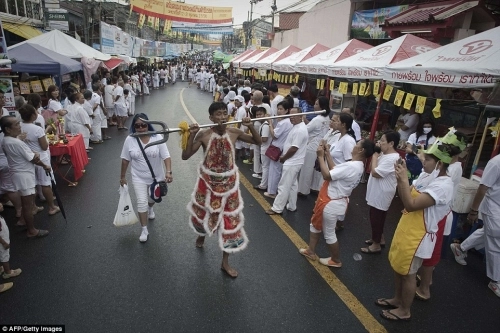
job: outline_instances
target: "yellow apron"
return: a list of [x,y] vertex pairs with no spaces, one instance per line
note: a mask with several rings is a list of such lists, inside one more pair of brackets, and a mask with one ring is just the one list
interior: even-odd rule
[[[421,242],[427,233],[424,218],[424,210],[420,210],[412,212],[407,212],[404,210],[402,217],[401,217],[394,235],[389,253],[389,260],[392,267],[395,272],[401,275],[408,275],[410,268],[416,252]],[[420,193],[413,188],[411,194],[412,198],[417,197]]]

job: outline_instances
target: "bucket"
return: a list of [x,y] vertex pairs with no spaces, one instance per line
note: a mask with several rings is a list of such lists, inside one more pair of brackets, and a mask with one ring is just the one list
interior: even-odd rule
[[475,181],[462,177],[459,186],[458,184],[457,192],[452,205],[452,210],[456,212],[461,214],[469,212],[475,195],[479,186],[479,183]]

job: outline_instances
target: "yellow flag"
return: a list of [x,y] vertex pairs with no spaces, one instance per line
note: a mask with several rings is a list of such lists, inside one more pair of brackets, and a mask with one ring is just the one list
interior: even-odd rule
[[320,89],[320,79],[317,79],[316,82],[316,89]]
[[416,107],[416,113],[422,114],[424,112],[426,101],[427,98],[422,96],[418,96],[417,98]]
[[352,91],[352,95],[354,96],[358,95],[358,87],[359,83],[355,82],[354,81]]
[[284,78],[284,83],[287,84],[288,82],[288,75],[285,75]]
[[386,85],[384,92],[383,99],[387,101],[389,101],[390,98],[393,90],[393,87],[389,85]]
[[364,83],[360,83],[359,88],[359,94],[360,96],[364,96],[365,95],[366,87],[366,83],[362,82]]
[[325,79],[321,79],[320,85],[320,89],[324,89],[325,83]]
[[159,25],[160,19],[158,18],[154,18],[154,27],[155,31],[158,31],[159,29]]
[[441,104],[442,99],[436,99],[436,104],[432,111],[434,116],[434,118],[440,118],[441,116]]
[[375,95],[379,95],[380,83],[380,81],[375,81],[373,87],[373,94]]
[[145,22],[146,16],[144,14],[140,14],[139,16],[138,23],[138,28],[142,28]]
[[295,83],[297,84],[299,81],[299,74],[296,74],[295,77]]
[[404,104],[404,108],[408,110],[410,109],[412,105],[415,98],[415,95],[407,92]]
[[334,82],[334,80],[330,80],[330,91],[333,91],[334,87],[335,80]]
[[147,20],[147,24],[148,26],[153,27],[154,25],[154,20],[155,18],[151,16],[148,16]]
[[289,77],[289,82],[292,83],[297,83],[295,82],[294,81],[294,77],[295,76],[291,75]]
[[348,88],[348,83],[346,82],[341,82],[339,85],[339,89],[338,91],[343,94],[347,94]]
[[402,101],[405,94],[405,92],[401,90],[398,90],[396,96],[394,100],[394,105],[399,106],[401,106]]
[[367,87],[365,92],[364,95],[364,96],[368,96],[371,95],[371,84],[369,83],[367,83]]

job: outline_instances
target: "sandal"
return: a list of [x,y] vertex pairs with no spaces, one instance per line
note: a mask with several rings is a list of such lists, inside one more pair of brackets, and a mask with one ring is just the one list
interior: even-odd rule
[[316,261],[318,258],[319,257],[315,254],[310,254],[308,251],[308,249],[302,248],[300,250],[299,248],[299,253],[309,259],[313,261]]
[[398,307],[394,305],[389,303],[387,298],[380,298],[375,301],[375,305],[379,306],[380,307],[387,307],[392,309],[396,309]]
[[[382,318],[393,321],[409,321],[411,320],[411,316],[406,318],[402,318],[396,315],[390,310],[385,310],[380,313],[380,314]],[[388,313],[391,316],[387,316]]]
[[364,248],[361,248],[361,252],[365,253],[366,254],[381,254],[381,250],[376,250],[374,251],[372,250],[368,247]]
[[[373,243],[373,240],[369,239],[370,240],[365,240],[365,244],[370,245],[374,244]],[[381,248],[385,248],[386,244],[384,243],[385,244],[380,243]]]
[[50,233],[46,230],[43,230],[39,229],[36,235],[32,236],[27,236],[28,239],[32,239],[41,238],[46,236]]
[[271,209],[268,210],[264,212],[268,215],[282,215],[282,213],[281,212],[277,212]]

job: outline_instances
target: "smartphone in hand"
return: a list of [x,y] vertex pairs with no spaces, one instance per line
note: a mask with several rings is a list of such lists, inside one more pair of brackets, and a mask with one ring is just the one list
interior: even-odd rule
[[414,154],[417,154],[418,152],[419,147],[417,145],[413,144],[412,145],[412,150]]

